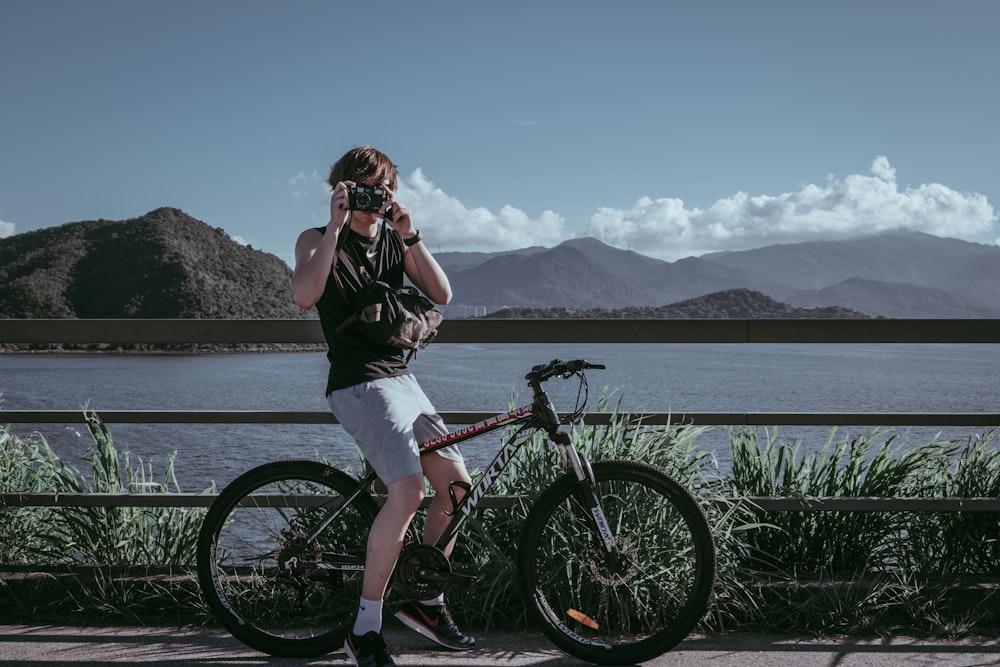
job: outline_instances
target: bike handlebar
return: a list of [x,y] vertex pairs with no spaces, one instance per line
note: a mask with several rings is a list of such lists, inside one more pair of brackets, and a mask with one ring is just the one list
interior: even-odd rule
[[587,369],[604,369],[607,367],[602,364],[592,364],[582,359],[566,361],[555,359],[548,363],[534,366],[530,372],[524,376],[531,383],[537,382],[538,383],[543,382],[557,375],[567,377]]

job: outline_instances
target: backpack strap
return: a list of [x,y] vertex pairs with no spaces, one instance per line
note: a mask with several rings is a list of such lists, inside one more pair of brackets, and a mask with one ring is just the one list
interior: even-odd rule
[[[339,293],[343,300],[347,302],[347,295],[337,273],[337,261],[343,262],[350,259],[346,252],[345,247],[347,239],[350,233],[350,220],[346,224],[342,226],[338,236],[336,248],[330,270]],[[340,333],[358,318],[360,311],[356,312],[335,329],[336,333]],[[358,268],[359,275],[366,284],[373,282],[363,265],[359,265]],[[329,226],[322,228],[324,235]]]

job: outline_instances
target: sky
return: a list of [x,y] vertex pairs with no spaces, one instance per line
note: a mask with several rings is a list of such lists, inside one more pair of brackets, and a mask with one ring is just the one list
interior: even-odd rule
[[82,220],[135,218],[162,206],[174,207],[292,265],[294,241],[302,230],[328,221],[330,191],[325,181],[332,163],[352,146],[375,145],[397,163],[402,181],[395,198],[408,206],[431,251],[495,251],[558,243],[585,236],[666,260],[781,243],[846,238],[898,227],[989,244],[999,244],[1000,91],[996,71],[1000,58],[1000,3],[993,0],[635,1],[544,0],[384,2],[217,0],[4,0],[0,10],[0,237]]

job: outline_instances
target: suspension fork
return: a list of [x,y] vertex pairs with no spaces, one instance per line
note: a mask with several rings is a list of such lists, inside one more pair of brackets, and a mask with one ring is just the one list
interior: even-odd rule
[[577,478],[577,487],[574,495],[584,511],[589,528],[613,567],[621,560],[621,551],[600,502],[596,481],[592,468],[586,456],[576,449],[569,434],[560,430],[560,419],[551,401],[539,382],[528,382],[533,390],[535,415],[540,421],[549,439],[555,446],[564,464]]
[[585,512],[588,526],[611,564],[615,564],[621,559],[621,552],[616,537],[611,528],[597,492],[597,485],[593,470],[587,457],[573,445],[570,435],[557,429],[548,431],[548,438],[556,447],[564,463],[577,478],[577,484],[574,496]]

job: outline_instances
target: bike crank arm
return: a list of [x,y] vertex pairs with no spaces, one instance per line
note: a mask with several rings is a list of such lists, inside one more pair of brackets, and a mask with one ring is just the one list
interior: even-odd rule
[[454,584],[463,584],[474,585],[480,583],[485,579],[485,575],[481,574],[477,575],[468,575],[450,572],[444,572],[433,570],[419,570],[414,573],[420,580],[431,582]]

